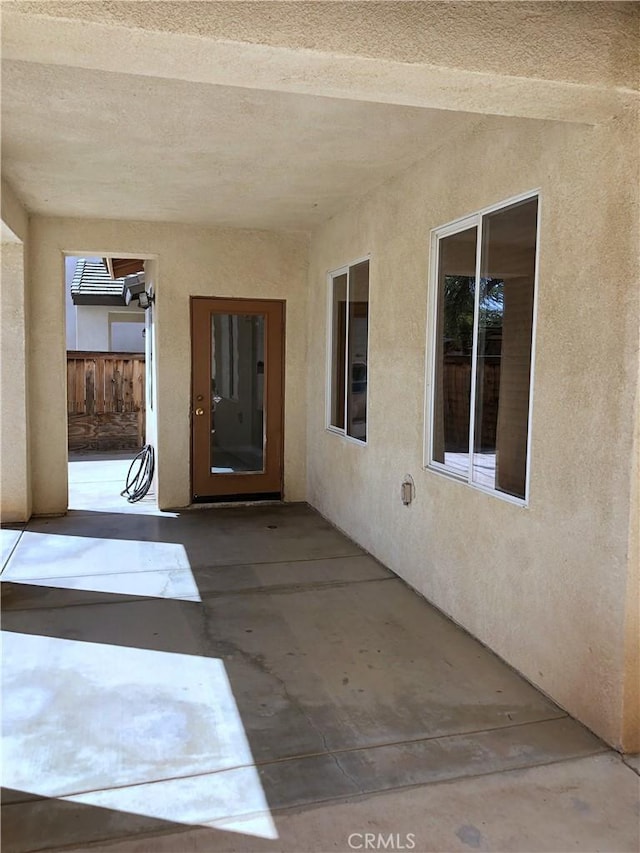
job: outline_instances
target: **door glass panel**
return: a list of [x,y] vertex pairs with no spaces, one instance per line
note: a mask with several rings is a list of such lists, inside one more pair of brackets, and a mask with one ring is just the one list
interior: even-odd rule
[[474,314],[476,247],[477,229],[473,227],[440,240],[439,256],[435,373],[435,390],[433,420],[433,460],[466,477],[469,470],[469,439],[471,378]]
[[211,316],[212,362],[210,469],[212,474],[249,473],[261,473],[264,469],[264,438],[265,434],[264,391],[265,362],[264,349],[265,315],[215,314]]

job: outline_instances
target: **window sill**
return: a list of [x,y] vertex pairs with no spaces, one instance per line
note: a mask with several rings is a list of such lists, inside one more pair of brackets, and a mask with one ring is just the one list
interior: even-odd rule
[[423,470],[427,472],[433,473],[448,480],[457,482],[467,486],[475,491],[480,492],[524,509],[528,509],[529,505],[528,501],[508,494],[470,481],[456,472],[432,463],[427,464],[429,465],[423,466]]
[[365,439],[364,441],[348,435],[342,430],[338,428],[330,426],[326,426],[325,431],[335,435],[341,437],[351,443],[361,447],[366,447],[368,442]]

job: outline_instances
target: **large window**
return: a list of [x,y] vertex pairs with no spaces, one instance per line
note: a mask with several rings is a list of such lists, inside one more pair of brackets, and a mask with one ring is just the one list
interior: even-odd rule
[[491,490],[523,502],[527,500],[528,456],[538,209],[538,197],[531,197],[473,216],[434,232],[434,261],[432,286],[435,296],[432,333],[431,420],[428,465],[485,490]]
[[364,260],[330,274],[330,339],[329,343],[330,363],[328,404],[328,428],[365,443],[367,436],[368,327],[369,323],[369,260]]

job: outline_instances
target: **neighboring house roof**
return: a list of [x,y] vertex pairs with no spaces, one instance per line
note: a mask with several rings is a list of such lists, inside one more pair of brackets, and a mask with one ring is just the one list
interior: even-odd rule
[[78,259],[74,277],[71,286],[71,297],[74,305],[111,305],[124,306],[124,278],[111,279],[103,260],[91,261],[84,259]]

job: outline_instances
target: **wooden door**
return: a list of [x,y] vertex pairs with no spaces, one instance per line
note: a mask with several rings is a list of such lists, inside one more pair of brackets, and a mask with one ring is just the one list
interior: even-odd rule
[[192,490],[194,501],[219,500],[276,499],[282,496],[283,454],[284,301],[193,297],[191,301],[192,365]]

